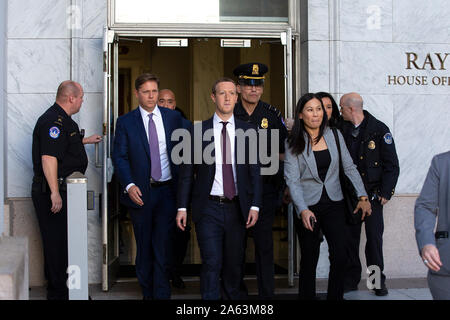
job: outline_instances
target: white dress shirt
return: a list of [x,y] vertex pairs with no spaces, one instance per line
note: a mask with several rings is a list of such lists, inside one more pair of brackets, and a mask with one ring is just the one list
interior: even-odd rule
[[[157,132],[159,145],[160,157],[162,175],[159,181],[162,182],[172,179],[169,157],[167,149],[166,140],[165,130],[163,121],[160,109],[156,106],[152,113],[153,113],[153,120],[155,124]],[[148,141],[149,119],[149,113],[140,106],[139,107],[146,134],[147,139]],[[135,184],[131,182],[126,188],[127,191]]]
[[[213,185],[211,190],[210,195],[215,196],[224,196],[223,182],[223,175],[222,166],[223,162],[222,153],[222,147],[221,143],[222,135],[223,124],[220,122],[224,122],[215,112],[213,119],[214,140],[215,148],[215,175]],[[235,153],[235,119],[233,114],[227,121],[226,129],[230,140],[231,148],[231,161],[236,193],[236,197],[238,195],[237,178],[236,174]],[[259,207],[252,207],[249,209],[259,212]],[[178,211],[186,211],[186,208],[179,208]]]
[[[224,196],[223,181],[223,175],[222,166],[223,162],[222,151],[222,146],[221,142],[222,138],[223,121],[215,112],[213,119],[214,140],[215,148],[215,176],[212,188],[210,195],[217,196]],[[227,120],[228,124],[226,125],[226,129],[230,140],[231,160],[233,174],[235,185],[236,195],[238,195],[237,181],[236,177],[235,154],[235,124],[234,115],[232,115],[230,119]]]

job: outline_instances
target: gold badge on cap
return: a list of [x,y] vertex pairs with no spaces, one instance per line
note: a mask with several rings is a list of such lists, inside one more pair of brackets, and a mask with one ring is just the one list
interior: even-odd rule
[[268,120],[267,118],[263,118],[261,123],[261,127],[264,129],[267,129],[269,125]]
[[253,67],[252,75],[258,75],[259,73],[259,66],[258,64],[254,64]]
[[370,141],[368,145],[368,147],[370,150],[374,150],[376,147],[376,145],[374,141]]

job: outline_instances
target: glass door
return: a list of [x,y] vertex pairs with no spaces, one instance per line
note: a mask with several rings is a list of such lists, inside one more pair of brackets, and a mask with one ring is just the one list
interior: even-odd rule
[[111,196],[119,192],[117,183],[114,178],[111,156],[112,144],[115,125],[115,121],[118,107],[117,102],[118,83],[117,79],[118,69],[118,44],[115,40],[114,32],[105,27],[104,34],[104,91],[103,124],[103,186],[101,206],[102,208],[102,238],[103,246],[102,269],[102,287],[103,291],[108,291],[114,283],[116,279],[119,266],[119,219],[120,209],[118,196]]
[[[209,98],[212,83],[217,79],[224,76],[234,78],[233,69],[241,63],[260,62],[268,65],[269,71],[263,95],[261,99],[277,107],[285,117],[292,116],[294,99],[293,66],[293,41],[290,27],[276,36],[261,38],[247,38],[238,33],[221,38],[207,37],[187,37],[181,33],[170,37],[154,37],[122,35],[109,30],[105,30],[105,81],[103,173],[103,197],[102,208],[103,230],[103,290],[107,291],[116,279],[120,264],[130,267],[134,264],[135,250],[133,230],[120,219],[119,190],[112,173],[111,156],[112,139],[117,117],[133,109],[138,105],[132,92],[134,79],[142,72],[151,72],[159,76],[161,83],[161,89],[170,89],[175,92],[177,104],[191,122],[209,119],[215,110]],[[293,224],[289,214],[282,213],[274,225],[274,248],[276,269],[285,275],[289,275],[289,282],[293,284],[294,266],[293,262],[294,242]],[[189,270],[201,270],[194,265],[200,265],[201,261],[194,228],[193,227],[184,263],[190,265]],[[252,241],[248,241],[247,261],[254,261],[254,249]]]

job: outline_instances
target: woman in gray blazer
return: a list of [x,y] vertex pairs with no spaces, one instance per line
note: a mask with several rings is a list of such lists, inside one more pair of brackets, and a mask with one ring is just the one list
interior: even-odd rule
[[[346,240],[345,207],[339,176],[339,155],[334,134],[327,124],[327,117],[321,100],[316,94],[308,93],[301,97],[297,105],[293,127],[290,136],[287,141],[285,163],[285,177],[298,217],[302,221],[299,236],[301,252],[299,294],[301,299],[315,299],[315,286],[317,259],[320,246],[319,228],[323,231],[329,247],[330,266],[327,299],[332,300],[343,300],[343,283],[346,261]],[[371,209],[363,183],[359,174],[346,147],[343,137],[338,130],[344,172],[355,186],[359,200],[355,212],[361,209],[364,217],[371,214]]]

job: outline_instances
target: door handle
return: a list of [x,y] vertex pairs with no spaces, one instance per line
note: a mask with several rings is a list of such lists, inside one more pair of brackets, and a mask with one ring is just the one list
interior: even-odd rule
[[96,168],[102,168],[103,166],[102,162],[100,160],[100,156],[99,147],[100,143],[96,143],[95,146],[95,164]]

